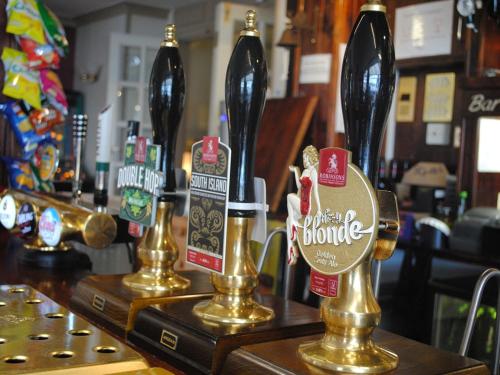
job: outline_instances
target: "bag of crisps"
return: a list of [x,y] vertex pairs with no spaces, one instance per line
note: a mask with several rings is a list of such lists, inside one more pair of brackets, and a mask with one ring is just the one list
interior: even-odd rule
[[7,168],[9,180],[10,187],[14,189],[33,190],[35,189],[35,181],[33,177],[32,170],[29,162],[17,159],[6,157],[2,157],[2,159]]
[[30,121],[36,133],[40,135],[44,134],[51,130],[55,126],[63,124],[65,119],[61,112],[52,107],[45,107],[40,110],[32,110],[29,115]]
[[46,35],[50,42],[56,49],[61,57],[63,57],[68,53],[69,45],[66,37],[64,28],[63,26],[55,14],[47,7],[45,5],[42,0],[37,0],[37,3],[41,18],[46,31]]
[[21,37],[17,39],[22,49],[26,54],[28,61],[28,67],[32,69],[43,69],[50,68],[59,69],[60,59],[58,54],[53,47],[49,44],[39,44],[30,39]]
[[67,115],[68,111],[68,105],[66,97],[61,83],[56,73],[50,70],[46,69],[40,71],[40,78],[43,92],[46,96],[49,103],[64,115]]
[[38,6],[35,0],[9,0],[6,9],[8,18],[6,31],[9,33],[28,38],[42,45],[47,43],[44,32],[44,29]]
[[3,50],[1,57],[5,68],[5,80],[3,90],[3,94],[12,98],[21,99],[37,109],[41,109],[40,75],[38,71],[29,69],[26,55],[22,52],[11,48],[5,47]]
[[45,182],[52,181],[54,177],[58,167],[59,161],[59,152],[57,148],[52,141],[45,141],[39,145],[31,161],[33,173],[35,177],[35,179],[41,182]]
[[29,119],[25,112],[17,102],[12,101],[5,103],[0,103],[0,111],[7,119],[15,135],[18,142],[22,149],[22,158],[26,160],[32,157],[39,143],[50,138],[50,133],[46,133],[42,135],[38,135],[33,128]]

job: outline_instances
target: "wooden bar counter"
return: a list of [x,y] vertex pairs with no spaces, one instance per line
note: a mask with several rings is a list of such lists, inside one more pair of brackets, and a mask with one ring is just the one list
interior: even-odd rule
[[[78,281],[91,273],[85,270],[65,272],[31,268],[24,266],[17,261],[20,252],[24,250],[20,246],[20,242],[17,238],[11,237],[4,231],[0,229],[0,284],[26,284],[40,291],[64,307],[69,308],[69,301]],[[483,363],[447,352],[377,329],[375,333],[375,339],[382,345],[397,353],[401,360],[395,374],[423,374],[427,375],[440,374],[489,374],[489,370]],[[222,374],[315,374],[300,361],[295,354],[298,344],[304,341],[318,339],[312,336],[308,337],[283,340],[267,343],[244,346],[234,351],[228,358],[224,366]],[[151,366],[162,367],[176,374],[184,374],[161,359],[134,347],[137,351],[147,359]],[[101,326],[105,330],[109,332],[106,328]]]

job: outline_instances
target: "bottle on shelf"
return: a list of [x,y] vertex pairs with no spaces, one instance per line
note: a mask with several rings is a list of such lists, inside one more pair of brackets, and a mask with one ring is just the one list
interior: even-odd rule
[[466,191],[461,191],[459,194],[459,203],[457,211],[457,219],[459,219],[464,215],[467,205],[468,192]]

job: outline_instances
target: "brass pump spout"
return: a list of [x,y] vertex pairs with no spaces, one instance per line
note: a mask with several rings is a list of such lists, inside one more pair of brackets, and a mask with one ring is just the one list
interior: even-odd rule
[[[107,247],[112,243],[116,236],[117,230],[117,226],[115,221],[111,215],[103,213],[95,212],[87,208],[74,204],[67,203],[62,199],[57,199],[53,197],[44,195],[40,193],[15,190],[10,189],[9,192],[19,203],[29,202],[36,206],[40,216],[44,210],[51,208],[55,209],[62,219],[62,228],[59,243],[50,245],[55,249],[61,243],[67,240],[74,239],[78,240],[93,248],[100,249]],[[41,242],[36,241],[37,245]]]

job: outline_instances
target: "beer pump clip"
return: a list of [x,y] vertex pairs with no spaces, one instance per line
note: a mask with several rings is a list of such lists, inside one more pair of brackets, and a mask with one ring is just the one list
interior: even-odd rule
[[384,6],[375,0],[370,0],[363,6],[347,45],[342,70],[341,101],[346,127],[347,150],[339,148],[328,148],[318,151],[311,145],[304,150],[304,170],[300,176],[298,169],[294,168],[298,190],[298,194],[290,194],[287,199],[289,212],[287,221],[288,253],[292,262],[299,249],[306,262],[311,266],[311,290],[325,297],[321,305],[321,314],[326,326],[326,334],[321,340],[302,344],[298,349],[299,357],[309,365],[331,371],[346,373],[379,373],[392,370],[398,366],[398,355],[376,345],[370,334],[380,321],[381,311],[373,292],[371,277],[372,260],[384,260],[391,256],[394,251],[399,230],[399,221],[395,194],[387,191],[376,191],[380,146],[394,88],[395,73],[393,48]]

